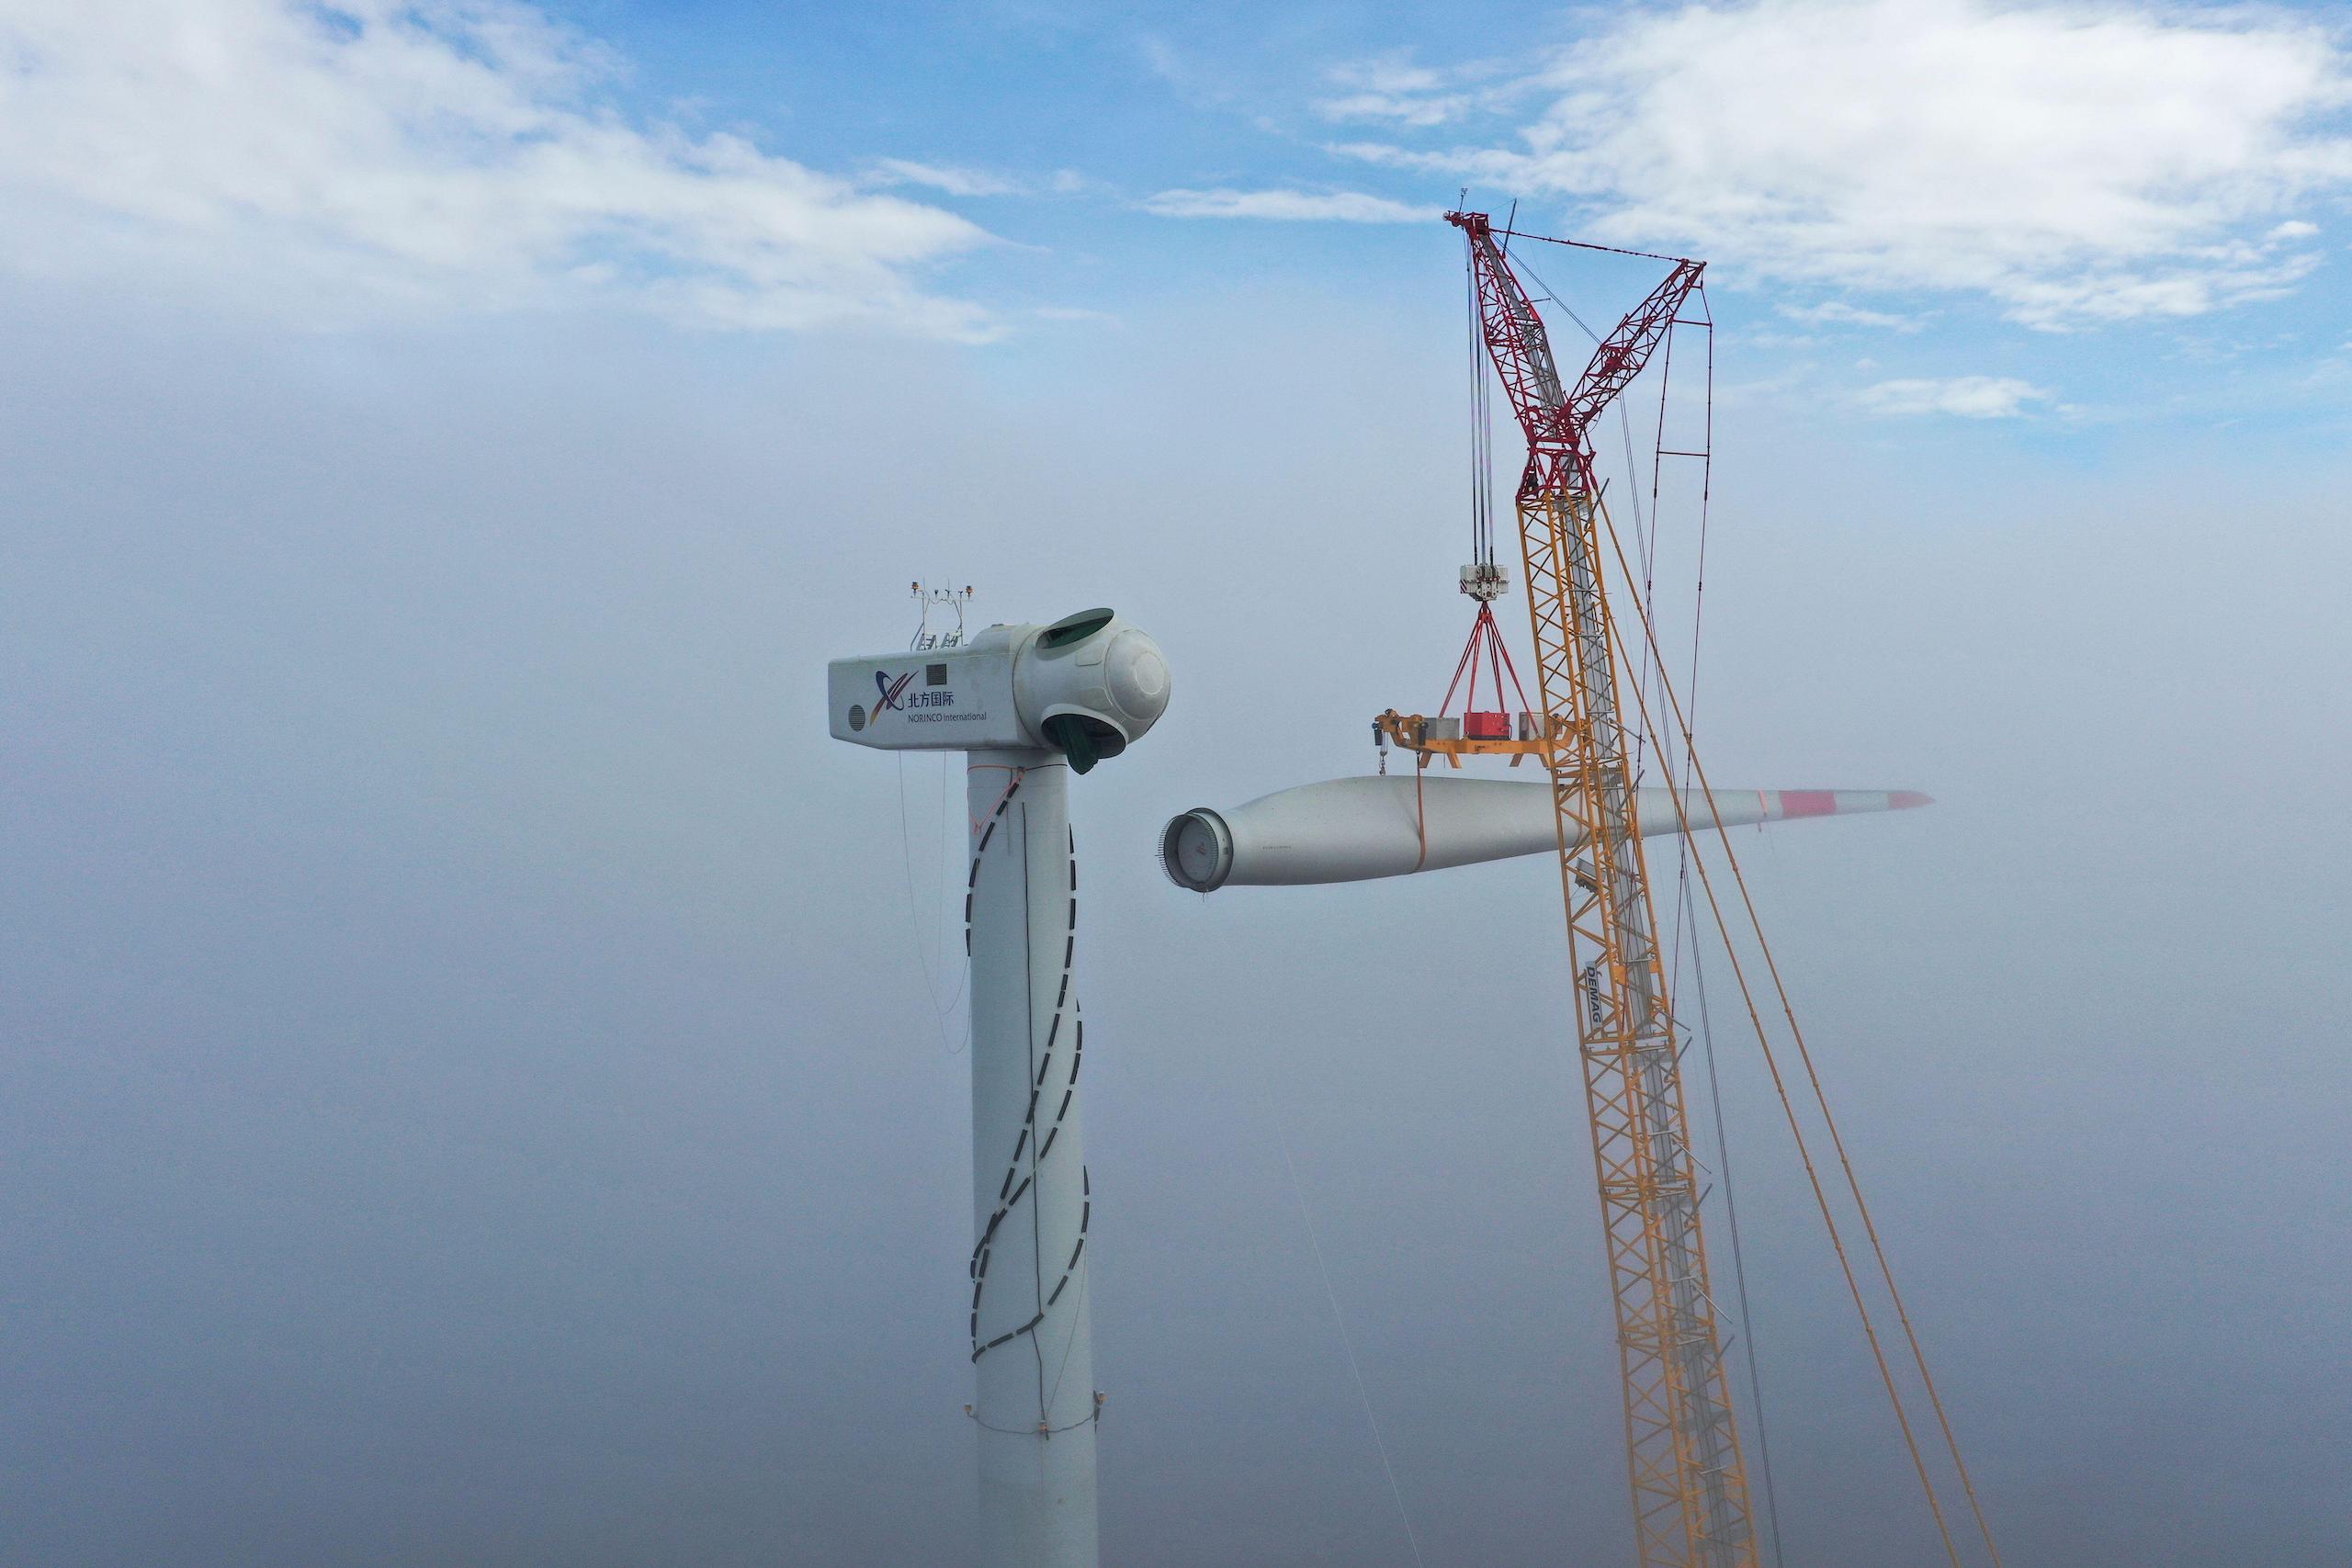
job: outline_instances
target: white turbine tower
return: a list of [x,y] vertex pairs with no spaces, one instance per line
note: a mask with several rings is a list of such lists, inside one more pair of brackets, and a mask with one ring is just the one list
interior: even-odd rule
[[829,722],[833,738],[883,749],[965,750],[971,846],[967,894],[975,1239],[968,1273],[984,1568],[1096,1568],[1096,1425],[1100,1403],[1093,1378],[1086,1287],[1092,1200],[1082,1151],[1077,1084],[1085,1043],[1073,979],[1077,926],[1077,863],[1068,815],[1068,778],[1121,752],[1165,711],[1170,671],[1154,640],[1102,608],[1044,626],[994,626],[964,642],[829,663]]

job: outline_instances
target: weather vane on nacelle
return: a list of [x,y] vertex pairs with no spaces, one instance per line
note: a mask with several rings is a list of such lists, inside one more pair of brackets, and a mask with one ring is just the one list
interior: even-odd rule
[[[929,587],[918,581],[910,584],[912,596],[919,602],[921,612],[918,628],[909,646],[911,652],[959,647],[963,644],[965,633],[964,611],[973,594],[973,588]],[[953,628],[934,632],[930,625],[934,609],[953,614]]]

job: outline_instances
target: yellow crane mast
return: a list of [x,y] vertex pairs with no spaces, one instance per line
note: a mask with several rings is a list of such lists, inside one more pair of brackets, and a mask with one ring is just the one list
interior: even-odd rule
[[1702,264],[1676,260],[1671,275],[1601,343],[1574,387],[1563,385],[1542,324],[1484,213],[1449,213],[1468,238],[1483,339],[1529,443],[1516,502],[1568,931],[1577,1031],[1614,1307],[1638,1562],[1645,1568],[1755,1568],[1757,1553],[1748,1488],[1729,1392],[1702,1233],[1699,1166],[1693,1156],[1651,884],[1634,817],[1635,766],[1617,693],[1628,672],[1619,670],[1601,555],[1600,492],[1589,433],[1595,418],[1640,371],[1700,281]]

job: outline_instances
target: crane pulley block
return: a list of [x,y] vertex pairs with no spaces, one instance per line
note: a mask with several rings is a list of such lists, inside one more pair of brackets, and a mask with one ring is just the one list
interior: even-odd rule
[[1461,592],[1483,603],[1489,603],[1507,594],[1510,586],[1507,569],[1490,561],[1464,565],[1461,570],[1459,582]]

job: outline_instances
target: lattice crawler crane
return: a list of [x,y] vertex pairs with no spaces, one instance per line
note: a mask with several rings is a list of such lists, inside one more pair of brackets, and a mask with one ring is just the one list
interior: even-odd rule
[[1486,750],[1540,755],[1550,772],[1568,931],[1580,1059],[1591,1128],[1620,1354],[1636,1548],[1642,1568],[1753,1568],[1757,1554],[1749,1495],[1709,1280],[1698,1165],[1692,1153],[1654,899],[1637,825],[1634,747],[1617,694],[1634,672],[1620,668],[1601,554],[1600,490],[1590,436],[1596,419],[1641,372],[1702,282],[1702,264],[1683,260],[1600,344],[1573,387],[1563,382],[1540,319],[1485,213],[1449,213],[1468,242],[1481,337],[1529,446],[1515,500],[1540,705],[1503,737],[1491,719],[1460,737],[1390,713],[1378,721],[1386,736],[1428,759]]

